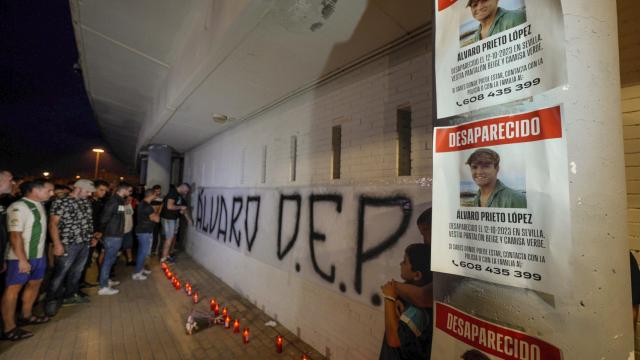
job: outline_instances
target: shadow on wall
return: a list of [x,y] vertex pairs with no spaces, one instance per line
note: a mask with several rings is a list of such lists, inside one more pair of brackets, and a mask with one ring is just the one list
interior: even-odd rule
[[[354,54],[353,49],[362,49],[376,27],[381,5],[393,1],[368,1],[349,39],[334,45],[323,72],[341,73],[305,95],[310,104],[307,122],[300,121],[279,139],[282,149],[289,149],[291,184],[328,184],[340,186],[356,185],[353,193],[329,193],[334,189],[309,194],[300,199],[300,193],[292,189],[290,193],[281,194],[278,234],[278,252],[285,257],[295,243],[295,236],[301,237],[296,247],[309,247],[311,261],[303,263],[290,261],[290,272],[309,273],[342,293],[360,295],[367,304],[380,307],[379,285],[392,278],[399,278],[399,265],[406,244],[420,242],[414,227],[416,216],[432,201],[430,186],[410,197],[400,191],[394,195],[358,192],[358,187],[365,185],[383,186],[387,190],[409,184],[417,185],[417,176],[431,177],[430,148],[432,127],[431,118],[431,46],[428,35],[419,36],[385,55],[375,56],[348,69],[338,68],[335,64],[347,64],[355,59],[345,59],[345,54]],[[377,335],[351,345],[351,349],[325,349],[325,356],[351,353],[364,344],[370,349],[378,348],[383,335],[383,317],[380,313],[380,318],[356,323],[346,316],[336,320],[335,327],[354,331],[363,330]],[[339,1],[325,1],[321,19],[311,24],[308,31],[319,33],[333,25],[331,19],[339,15],[340,5]],[[347,216],[354,222],[351,236],[337,236],[336,224],[321,220]],[[352,255],[353,270],[334,266],[340,254],[332,249],[345,249]],[[295,211],[288,203],[296,204],[299,218],[300,205],[309,215],[309,222],[288,222],[282,218],[292,218]],[[309,304],[298,300],[295,318],[300,319],[309,315]],[[386,222],[386,233],[375,233],[376,222]],[[358,204],[356,214],[348,214],[346,203]],[[389,217],[380,216],[380,210],[401,214]],[[371,288],[362,285],[377,281],[378,286]],[[432,14],[430,1],[425,10]],[[308,234],[309,244],[304,244]]]

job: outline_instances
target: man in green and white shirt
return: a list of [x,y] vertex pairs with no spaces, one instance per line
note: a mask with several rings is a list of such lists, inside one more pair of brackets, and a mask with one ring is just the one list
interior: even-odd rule
[[21,186],[24,197],[11,205],[7,211],[7,227],[9,232],[10,244],[6,257],[7,263],[6,288],[2,297],[2,313],[4,324],[3,334],[5,339],[18,340],[33,336],[30,332],[17,327],[15,323],[16,304],[19,293],[25,287],[22,297],[22,312],[19,317],[19,324],[38,324],[47,322],[48,318],[35,316],[32,312],[33,305],[37,297],[46,268],[46,261],[44,253],[47,222],[45,209],[41,203],[49,200],[53,193],[54,185],[45,179],[37,179],[25,183]]

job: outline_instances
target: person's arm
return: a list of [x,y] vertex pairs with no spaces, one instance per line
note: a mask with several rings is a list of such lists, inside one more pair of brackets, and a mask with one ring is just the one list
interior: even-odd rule
[[54,247],[53,251],[55,256],[62,256],[64,253],[64,247],[60,240],[58,227],[60,219],[60,216],[53,214],[49,216],[48,230]]
[[186,208],[181,212],[187,221],[190,226],[193,225],[193,221],[190,210],[189,209],[187,206],[183,206]]
[[186,209],[186,206],[181,206],[175,205],[176,200],[171,198],[167,200],[167,204],[166,208],[169,210],[177,211],[181,210]]
[[399,317],[396,313],[394,300],[398,297],[391,281],[382,286],[382,291],[385,296],[384,300],[385,318],[385,340],[388,346],[395,348],[400,347],[401,343],[398,334]]
[[413,285],[392,281],[394,287],[399,297],[418,307],[427,308],[433,307],[433,284],[432,282],[424,286],[420,287]]
[[25,252],[23,239],[22,236],[22,232],[12,231],[10,233],[10,243],[12,248],[18,259],[19,263],[19,271],[22,273],[29,273],[31,270],[31,266],[28,260]]
[[[150,207],[148,213],[148,217],[152,222],[159,223],[160,221],[160,216],[158,211],[157,213],[153,207]],[[145,209],[146,211],[146,208]]]
[[24,246],[23,234],[25,226],[25,213],[30,210],[26,209],[26,207],[16,205],[15,207],[11,206],[7,212],[7,222],[9,234],[9,242],[12,249],[18,259],[19,271],[22,273],[29,273],[31,270],[31,266],[28,260]]

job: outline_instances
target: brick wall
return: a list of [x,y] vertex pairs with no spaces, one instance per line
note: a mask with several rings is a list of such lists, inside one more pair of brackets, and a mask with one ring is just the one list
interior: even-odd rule
[[627,189],[628,212],[630,247],[636,250],[640,250],[640,86],[622,88],[622,105],[624,132],[624,143]]
[[[622,110],[623,114],[625,163],[626,169],[628,213],[628,226],[630,247],[637,259],[638,258],[640,247],[640,86],[622,88]],[[635,342],[636,357],[640,357],[640,337],[636,337]],[[635,324],[636,330],[640,327]]]
[[[316,187],[325,185],[356,186],[382,185],[391,189],[402,184],[425,184],[422,180],[431,178],[431,56],[426,49],[426,40],[422,39],[315,89],[219,135],[188,153],[185,160],[185,179],[199,186],[260,188]],[[294,272],[287,272],[256,260],[191,230],[188,247],[195,258],[222,279],[317,349],[335,359],[368,359],[377,358],[384,331],[383,310],[353,300],[303,279]],[[397,108],[410,105],[412,113],[411,175],[398,177],[396,159],[397,138],[396,125]],[[331,179],[332,127],[336,125],[342,125],[341,179]],[[290,182],[290,145],[292,136],[297,136],[297,161],[296,182]],[[265,145],[267,149],[266,183],[262,183],[262,159]]]

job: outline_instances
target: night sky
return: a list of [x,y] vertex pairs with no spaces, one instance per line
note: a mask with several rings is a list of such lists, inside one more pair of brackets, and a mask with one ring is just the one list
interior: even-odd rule
[[0,168],[5,168],[20,176],[40,174],[44,171],[50,171],[54,177],[71,177],[77,174],[93,174],[95,158],[92,148],[102,146],[107,152],[100,160],[100,167],[121,175],[134,172],[112,155],[108,146],[102,137],[88,98],[85,91],[81,72],[73,66],[79,60],[67,0],[0,0],[0,136]]

